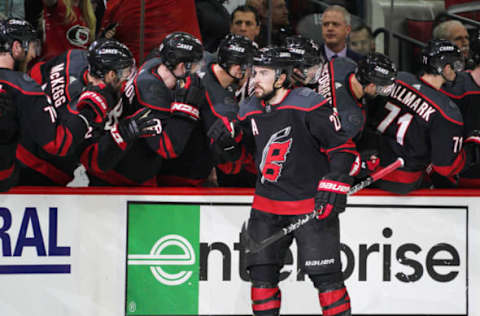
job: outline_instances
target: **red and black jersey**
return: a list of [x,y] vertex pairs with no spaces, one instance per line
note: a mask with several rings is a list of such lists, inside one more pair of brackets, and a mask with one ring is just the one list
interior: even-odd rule
[[[205,87],[208,107],[202,111],[202,116],[206,125],[206,131],[212,125],[217,118],[221,118],[223,117],[230,120],[237,116],[239,107],[233,87],[223,88],[217,78],[214,69],[214,63],[210,63],[205,66],[199,74]],[[219,186],[250,187],[254,186],[256,178],[256,170],[249,169],[245,168],[249,165],[243,165],[244,168],[234,175],[226,174],[219,168],[217,168],[217,179]]]
[[480,87],[475,82],[470,72],[458,72],[455,81],[452,83],[445,83],[440,91],[450,97],[454,103],[458,106],[463,116],[464,124],[464,131],[466,136],[471,131],[480,129]]
[[17,185],[19,177],[19,170],[18,166],[15,162],[15,157],[16,153],[17,141],[9,144],[0,144],[0,193],[8,190],[13,186]]
[[353,139],[359,137],[365,123],[366,118],[366,114],[361,101],[356,98],[353,92],[351,82],[353,75],[354,77],[357,64],[350,59],[341,57],[332,59],[331,61],[322,65],[318,81],[315,85],[314,90],[319,93],[331,103],[334,108],[338,111],[341,121],[342,127],[349,136]]
[[153,137],[137,139],[131,144],[122,143],[117,136],[116,123],[110,124],[112,128],[107,127],[107,131],[96,141],[89,145],[82,155],[82,162],[86,167],[92,185],[117,185],[128,186],[135,185],[156,186],[157,182],[161,185],[188,185],[197,184],[207,178],[210,170],[205,174],[197,164],[202,162],[194,153],[199,151],[194,146],[206,146],[207,141],[201,125],[186,119],[170,116],[170,105],[173,101],[173,91],[167,88],[156,71],[161,63],[160,58],[153,58],[144,63],[135,78],[125,86],[123,98],[123,106],[117,109],[119,120],[127,117],[143,107],[150,108],[153,114],[161,121],[163,130],[161,134]]
[[406,166],[388,175],[378,182],[377,186],[397,193],[406,193],[419,187],[426,169],[430,165],[435,172],[446,177],[454,175],[461,171],[465,162],[465,156],[462,150],[463,126],[462,117],[458,108],[450,99],[423,80],[409,73],[399,72],[395,87],[388,98],[369,109],[367,126],[372,130],[381,134],[380,150],[381,164],[385,165],[391,163],[398,157],[403,157]]
[[[32,73],[35,77],[37,82],[41,84],[44,91],[50,98],[52,104],[55,108],[57,112],[63,115],[69,115],[69,107],[74,105],[87,83],[87,77],[86,79],[88,64],[86,50],[73,49],[66,52],[36,67]],[[41,148],[32,138],[27,136],[21,138],[17,151],[17,158],[21,163],[20,185],[57,185],[64,186],[73,179],[73,172],[79,164],[79,159],[78,155],[74,154],[63,156],[53,155]]]
[[[450,97],[458,106],[462,114],[464,122],[464,137],[467,137],[471,131],[480,129],[480,88],[474,80],[470,72],[458,72],[454,82],[445,84],[442,87],[441,92]],[[460,174],[459,185],[461,187],[472,187],[476,188],[480,187],[480,166],[476,165]]]
[[357,156],[355,145],[341,128],[340,121],[327,100],[309,88],[298,88],[293,90],[288,90],[283,100],[277,104],[267,105],[255,97],[250,98],[240,105],[239,119],[245,135],[243,139],[247,148],[253,152],[259,174],[257,178],[253,208],[261,211],[278,214],[303,214],[310,213],[314,208],[314,198],[319,180],[328,172],[333,171],[344,173],[354,173],[354,162]]
[[[21,130],[21,139],[28,139],[33,142],[42,150],[51,155],[65,157],[74,152],[76,148],[82,141],[87,131],[87,126],[83,120],[72,113],[57,111],[55,107],[50,102],[43,90],[26,74],[5,69],[0,69],[0,83],[5,90],[12,96],[13,102],[17,107],[17,114]],[[34,161],[28,161],[33,167]],[[24,156],[18,158],[23,160]],[[31,157],[26,156],[27,160]]]
[[19,127],[16,118],[16,114],[15,105],[12,101],[6,90],[0,84],[0,96],[2,99],[2,104],[0,114],[0,192],[6,191],[17,184],[18,181],[19,169],[16,163],[16,148],[18,143]]

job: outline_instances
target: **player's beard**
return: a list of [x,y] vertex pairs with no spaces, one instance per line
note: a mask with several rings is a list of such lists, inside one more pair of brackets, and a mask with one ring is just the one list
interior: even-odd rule
[[[263,100],[263,101],[268,103],[269,100],[272,99],[276,92],[276,89],[274,89],[273,86],[271,90],[267,92],[263,87],[259,86],[258,87],[259,88],[263,91],[262,94],[259,95],[258,96],[256,92],[255,95],[258,99]],[[255,88],[256,90],[257,88],[257,87]]]

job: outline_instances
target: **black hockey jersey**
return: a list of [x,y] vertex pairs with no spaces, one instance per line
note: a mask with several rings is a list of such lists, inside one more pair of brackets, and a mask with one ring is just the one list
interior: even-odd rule
[[154,58],[144,63],[135,78],[126,85],[123,96],[123,108],[119,109],[119,120],[127,117],[143,107],[150,108],[156,117],[161,121],[163,130],[161,134],[153,137],[138,139],[129,145],[119,141],[114,122],[111,126],[99,140],[89,145],[82,155],[82,162],[86,167],[92,185],[114,185],[131,186],[135,185],[156,186],[158,181],[160,185],[179,184],[191,185],[188,181],[181,183],[182,176],[188,177],[195,172],[196,163],[200,163],[194,154],[188,155],[181,155],[189,150],[194,151],[194,146],[203,146],[204,143],[196,142],[191,139],[202,135],[198,130],[200,125],[188,120],[170,116],[170,105],[173,100],[173,92],[167,88],[156,71],[161,63],[161,58]]
[[[199,74],[205,87],[208,107],[202,112],[202,116],[206,125],[206,131],[212,125],[217,118],[225,117],[230,120],[236,117],[239,109],[234,90],[230,87],[226,89],[221,86],[216,77],[214,70],[214,63],[206,65]],[[254,186],[256,178],[256,169],[253,170],[246,168],[250,165],[245,164],[241,171],[233,175],[225,174],[222,170],[222,168],[217,168],[217,180],[219,186],[252,187]]]
[[[87,84],[87,80],[86,75],[88,70],[87,51],[75,49],[76,50],[69,50],[62,54],[42,64],[39,68],[41,75],[37,80],[41,80],[42,88],[49,97],[53,105],[58,113],[68,112],[70,105],[74,106],[83,89]],[[75,169],[79,164],[79,158],[77,154],[73,154],[61,157],[49,153],[44,150],[31,137],[22,137],[17,150],[17,159],[21,162],[20,177],[19,185],[57,185],[64,186],[73,179],[73,173]],[[70,115],[66,113],[63,115]]]
[[57,111],[53,104],[50,103],[46,95],[39,85],[30,77],[26,74],[5,69],[0,69],[0,83],[5,90],[12,96],[13,102],[17,107],[17,114],[21,130],[20,138],[25,139],[30,139],[38,145],[41,149],[50,154],[58,156],[67,156],[72,153],[82,141],[87,131],[87,126],[81,118],[71,113]]
[[250,98],[240,105],[239,119],[245,135],[243,139],[248,149],[254,153],[255,160],[259,174],[257,180],[254,199],[252,207],[261,211],[279,214],[303,214],[310,213],[314,208],[314,198],[319,180],[330,171],[337,171],[343,173],[355,173],[357,166],[353,164],[357,155],[355,146],[348,136],[341,129],[341,125],[337,115],[333,111],[327,100],[309,88],[298,88],[293,90],[289,90],[283,100],[277,104],[267,105],[255,97]]
[[461,171],[465,162],[465,156],[462,150],[463,124],[462,118],[457,106],[447,97],[426,82],[409,73],[399,72],[395,87],[388,98],[374,107],[369,108],[368,117],[368,128],[381,134],[380,149],[381,165],[384,166],[392,162],[398,157],[402,157],[406,163],[404,167],[391,173],[375,184],[381,188],[397,193],[404,194],[419,187],[426,169],[430,164],[434,171],[443,176],[451,176]]
[[18,179],[19,169],[16,163],[16,148],[18,143],[19,127],[16,118],[16,113],[15,106],[3,86],[0,89],[0,96],[2,99],[2,105],[0,109],[0,192],[6,191],[18,183]]
[[[464,127],[464,140],[472,130],[480,130],[480,86],[477,85],[472,77],[471,72],[458,72],[455,81],[451,84],[443,84],[441,91],[452,99],[458,106],[462,114],[465,126]],[[480,188],[480,165],[476,165],[460,174],[459,185],[461,187],[467,187]]]
[[338,112],[341,120],[342,126],[348,136],[354,139],[359,136],[364,126],[366,118],[366,113],[361,101],[354,96],[351,85],[351,78],[354,76],[357,65],[351,59],[338,57],[333,59],[329,62],[322,65],[318,81],[313,89],[327,99]]

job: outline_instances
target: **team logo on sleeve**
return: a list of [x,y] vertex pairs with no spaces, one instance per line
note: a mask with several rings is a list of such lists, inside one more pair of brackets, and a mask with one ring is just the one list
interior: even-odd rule
[[273,134],[263,149],[262,160],[260,165],[260,169],[262,174],[261,182],[265,184],[265,181],[273,182],[277,182],[287,158],[289,152],[293,141],[292,137],[289,137],[291,132],[291,127],[289,126]]

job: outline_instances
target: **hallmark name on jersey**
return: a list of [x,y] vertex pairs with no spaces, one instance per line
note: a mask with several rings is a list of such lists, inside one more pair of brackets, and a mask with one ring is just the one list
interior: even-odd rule
[[416,92],[412,89],[399,84],[392,91],[390,96],[398,101],[412,110],[420,117],[425,121],[429,122],[431,115],[436,112],[436,109],[431,106],[429,102],[424,99]]

